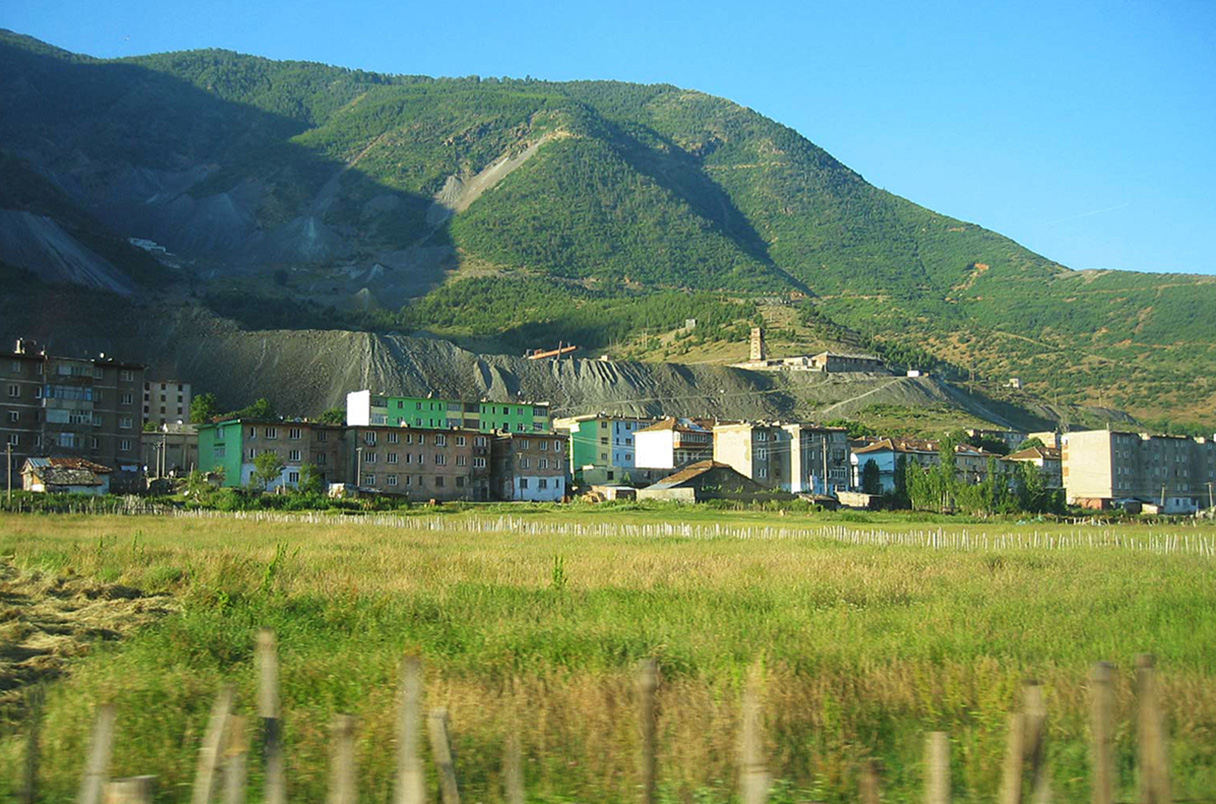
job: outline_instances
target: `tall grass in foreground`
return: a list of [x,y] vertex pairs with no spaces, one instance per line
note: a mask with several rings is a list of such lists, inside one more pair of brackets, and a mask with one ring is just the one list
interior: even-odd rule
[[[323,801],[329,723],[338,711],[358,715],[362,799],[388,802],[393,771],[392,742],[397,671],[406,649],[426,657],[427,706],[449,707],[462,786],[469,801],[501,801],[502,733],[519,722],[530,801],[636,801],[635,664],[642,656],[658,656],[664,677],[659,693],[659,787],[670,801],[724,802],[732,797],[740,693],[748,665],[764,661],[768,746],[778,802],[855,801],[857,762],[880,758],[890,801],[919,799],[923,730],[949,731],[957,801],[988,801],[995,798],[1008,714],[1026,677],[1043,682],[1050,716],[1048,756],[1059,801],[1088,799],[1086,677],[1093,660],[1115,661],[1120,795],[1133,797],[1131,657],[1144,650],[1158,655],[1177,798],[1209,797],[1216,786],[1216,565],[1208,558],[1103,549],[959,551],[853,545],[824,540],[646,539],[407,530],[361,526],[115,517],[26,517],[0,516],[0,550],[24,568],[83,575],[179,595],[184,611],[122,643],[101,645],[47,691],[41,779],[47,800],[67,800],[75,790],[94,704],[112,698],[120,706],[114,774],[157,774],[164,801],[186,801],[207,712],[221,681],[236,682],[240,707],[249,712],[254,700],[253,633],[262,624],[278,631],[291,800]],[[12,722],[0,743],[0,780],[19,779],[22,743]]]

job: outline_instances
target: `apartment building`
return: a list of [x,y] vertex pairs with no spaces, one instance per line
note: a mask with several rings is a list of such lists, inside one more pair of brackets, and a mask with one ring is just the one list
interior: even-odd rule
[[853,474],[853,488],[863,490],[863,480],[866,464],[873,462],[878,472],[879,485],[878,492],[887,495],[895,490],[900,462],[914,462],[923,468],[939,465],[940,459],[936,444],[912,439],[884,438],[867,443],[854,444],[851,448],[850,460]]
[[442,431],[420,428],[382,425],[347,428],[349,457],[354,470],[346,482],[354,483],[361,491],[396,495],[418,501],[489,500],[491,495],[490,478],[491,436],[476,430],[456,428]]
[[703,423],[688,419],[678,419],[674,417],[666,417],[657,423],[634,432],[635,458],[636,465],[643,468],[664,469],[674,469],[711,459],[713,452],[713,422]]
[[348,393],[346,423],[351,426],[404,426],[429,429],[447,429],[456,428],[486,433],[498,431],[525,432],[551,432],[549,403],[528,402],[467,401],[429,397],[397,396],[373,393],[367,389]]
[[495,499],[506,501],[560,501],[570,493],[570,466],[567,456],[568,438],[560,434],[501,433],[494,436],[492,442],[492,467],[493,491]]
[[843,428],[831,428],[801,423],[761,423],[745,422],[716,425],[713,430],[713,461],[729,465],[743,475],[770,488],[793,493],[828,494],[849,488],[850,463],[847,433]]
[[[139,483],[142,412],[141,400],[145,369],[142,365],[118,361],[103,355],[96,358],[71,358],[51,355],[30,340],[19,340],[12,352],[0,352],[0,446],[10,450],[14,486],[20,483],[19,473],[26,460],[33,457],[79,457],[114,470],[110,477],[111,488],[116,492],[134,490]],[[0,469],[7,483],[10,461],[0,459]]]
[[257,420],[236,418],[200,425],[198,429],[198,467],[203,472],[223,472],[223,486],[234,487],[248,485],[255,470],[255,459],[264,452],[273,451],[281,457],[284,467],[280,477],[266,486],[271,490],[284,486],[292,488],[299,484],[302,467],[309,464],[315,467],[324,483],[346,483],[349,470],[344,449],[345,428],[341,426],[302,421]]
[[653,482],[667,473],[665,471],[638,467],[636,437],[638,432],[655,423],[655,418],[597,413],[555,419],[553,423],[554,430],[568,437],[571,470],[576,482],[589,484]]
[[145,430],[142,435],[142,464],[147,477],[173,477],[182,476],[199,467],[199,430],[198,425],[174,423],[163,423],[154,430]]
[[190,420],[190,408],[192,400],[191,383],[174,380],[159,380],[144,382],[143,399],[143,408],[144,420],[159,426],[170,424],[188,424]]
[[1046,488],[1059,490],[1063,487],[1061,450],[1047,446],[1034,446],[1012,453],[1002,459],[1004,463],[1013,467],[1029,463],[1036,466],[1043,478]]
[[1097,430],[1065,433],[1061,437],[1062,477],[1068,503],[1099,509],[1132,502],[1156,506],[1163,513],[1174,514],[1190,513],[1213,504],[1213,486],[1216,482],[1216,444],[1210,439]]

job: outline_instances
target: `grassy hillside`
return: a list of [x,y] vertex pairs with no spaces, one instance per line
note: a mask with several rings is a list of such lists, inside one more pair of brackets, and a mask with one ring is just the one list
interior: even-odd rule
[[[797,132],[728,100],[667,85],[382,75],[304,62],[279,62],[212,49],[105,61],[70,54],[14,33],[0,34],[0,147],[32,168],[32,184],[53,184],[73,205],[110,225],[119,239],[153,232],[208,277],[239,272],[251,291],[288,271],[306,271],[310,281],[282,285],[314,302],[342,304],[365,284],[373,300],[393,298],[387,314],[416,322],[446,321],[447,330],[484,328],[486,319],[456,321],[464,305],[444,284],[443,273],[473,264],[482,275],[505,272],[552,279],[553,298],[565,298],[571,279],[609,293],[668,293],[676,289],[720,292],[751,301],[798,291],[807,313],[878,349],[925,348],[925,365],[951,364],[997,383],[1011,376],[1062,402],[1119,405],[1146,417],[1215,422],[1216,400],[1207,381],[1216,365],[1216,282],[1200,277],[1073,272],[977,225],[943,216],[874,187]],[[554,319],[519,309],[511,328],[542,327]],[[399,313],[402,298],[427,296]]]

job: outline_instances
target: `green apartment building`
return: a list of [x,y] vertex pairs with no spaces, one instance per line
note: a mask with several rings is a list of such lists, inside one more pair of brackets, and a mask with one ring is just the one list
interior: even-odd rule
[[271,489],[281,486],[293,487],[299,482],[301,469],[306,463],[315,466],[324,482],[346,482],[345,427],[312,422],[231,419],[199,425],[199,469],[204,472],[223,471],[223,486],[236,487],[248,484],[255,467],[254,460],[258,454],[269,451],[277,452],[285,465],[281,477],[268,485]]
[[368,389],[347,394],[346,422],[351,426],[404,426],[427,429],[444,429],[459,428],[487,433],[497,431],[524,432],[551,432],[551,427],[548,403],[480,401],[474,402],[446,399],[372,394]]

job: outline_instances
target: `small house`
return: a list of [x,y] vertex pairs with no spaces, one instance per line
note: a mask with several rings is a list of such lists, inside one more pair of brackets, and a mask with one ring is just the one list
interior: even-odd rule
[[111,468],[79,458],[67,457],[36,457],[27,459],[22,470],[23,489],[27,491],[49,493],[75,493],[97,495],[109,494]]

